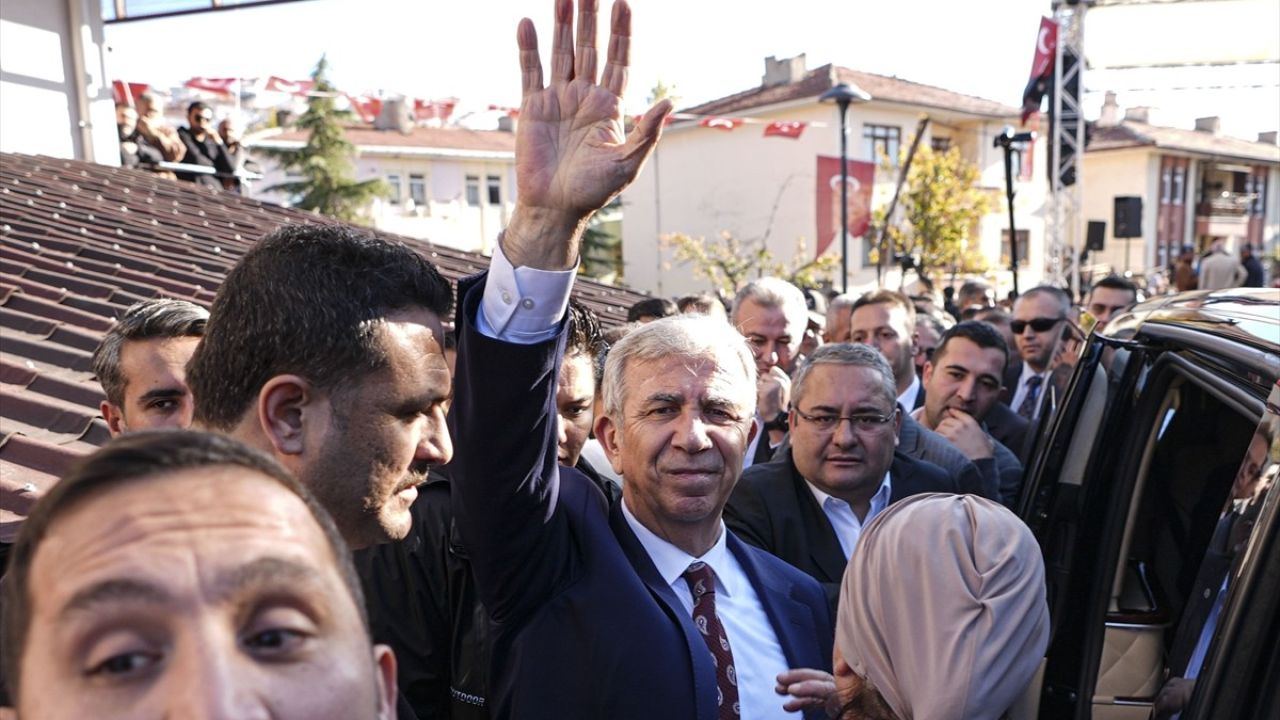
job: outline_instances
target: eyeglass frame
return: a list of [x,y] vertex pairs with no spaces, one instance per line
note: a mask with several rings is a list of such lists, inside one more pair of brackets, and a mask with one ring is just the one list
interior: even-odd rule
[[[864,434],[870,434],[881,429],[897,419],[899,411],[896,407],[888,416],[869,413],[862,413],[847,415],[812,415],[796,409],[791,410],[797,416],[813,426],[815,430],[824,434],[832,433],[838,429],[842,421],[848,420],[855,433]],[[833,425],[824,429],[818,420],[827,418],[833,419]]]

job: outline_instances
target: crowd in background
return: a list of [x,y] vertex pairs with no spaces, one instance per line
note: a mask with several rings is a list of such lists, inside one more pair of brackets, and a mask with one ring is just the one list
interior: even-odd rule
[[[117,104],[116,113],[122,167],[146,167],[168,177],[226,191],[241,193],[246,173],[261,173],[261,168],[241,142],[242,129],[232,117],[225,117],[215,124],[213,108],[201,101],[191,102],[186,111],[187,125],[175,129],[164,116],[163,110],[154,94],[146,91],[137,97],[135,105]],[[161,163],[177,163],[198,167],[172,168]]]

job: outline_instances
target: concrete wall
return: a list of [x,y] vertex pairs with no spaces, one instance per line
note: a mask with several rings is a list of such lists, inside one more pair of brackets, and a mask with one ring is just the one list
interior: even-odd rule
[[100,4],[92,0],[5,0],[0,5],[0,151],[45,155],[119,165],[119,153],[110,81],[106,73]]
[[[1087,153],[1082,164],[1081,173],[1084,221],[1101,220],[1106,222],[1105,251],[1091,253],[1090,264],[1118,272],[1131,271],[1135,273],[1145,272],[1154,263],[1159,191],[1159,155],[1150,148],[1135,148]],[[1130,195],[1143,197],[1142,238],[1118,239],[1114,236],[1114,197]],[[1194,190],[1188,182],[1188,205],[1194,205]]]
[[[708,282],[693,277],[692,268],[673,263],[671,250],[660,247],[658,237],[675,231],[719,243],[724,231],[743,241],[765,241],[775,258],[788,263],[796,253],[797,240],[803,238],[809,258],[816,248],[815,177],[817,155],[839,157],[838,113],[834,107],[808,101],[744,114],[763,120],[793,120],[813,123],[798,140],[762,136],[764,124],[748,124],[731,131],[702,128],[690,122],[668,127],[655,153],[633,186],[624,193],[623,249],[625,282],[633,288],[667,297],[710,288]],[[1001,231],[1007,227],[1002,153],[990,147],[1004,123],[932,113],[935,118],[922,141],[927,144],[935,134],[948,136],[982,172],[980,184],[998,194],[1000,202],[982,222],[977,235],[992,268],[1000,264]],[[904,147],[908,144],[919,119],[920,109],[874,102],[849,108],[849,157],[866,161],[862,138],[864,125],[899,126]],[[1043,205],[1046,185],[1042,162],[1038,157],[1031,181],[1018,183],[1018,227],[1030,229],[1032,248],[1043,246]],[[863,267],[862,240],[850,237],[850,289],[867,289],[875,284],[875,266]],[[878,169],[873,205],[887,205],[898,176]],[[1035,248],[1027,274],[1039,277],[1043,254]],[[896,270],[887,283],[897,287]]]

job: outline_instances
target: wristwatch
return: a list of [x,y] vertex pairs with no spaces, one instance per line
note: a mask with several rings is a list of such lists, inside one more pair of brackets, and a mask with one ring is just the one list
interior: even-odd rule
[[771,420],[764,422],[764,428],[767,432],[775,430],[784,431],[788,430],[788,419],[789,415],[786,410],[782,410]]

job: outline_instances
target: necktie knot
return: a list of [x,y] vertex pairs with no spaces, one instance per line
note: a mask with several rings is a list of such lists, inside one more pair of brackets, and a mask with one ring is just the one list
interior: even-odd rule
[[1042,384],[1044,377],[1036,375],[1028,378],[1027,384],[1028,388],[1033,390],[1038,388]]
[[714,575],[709,565],[703,562],[699,561],[691,564],[683,574],[693,596],[695,603],[701,599],[706,594],[715,592]]

